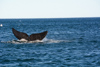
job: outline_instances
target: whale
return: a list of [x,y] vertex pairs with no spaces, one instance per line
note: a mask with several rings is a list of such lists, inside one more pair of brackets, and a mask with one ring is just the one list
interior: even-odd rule
[[48,32],[49,31],[45,31],[40,33],[34,33],[30,35],[27,35],[26,33],[18,31],[13,28],[12,27],[12,31],[15,37],[19,39],[19,40],[24,39],[28,41],[31,41],[40,40],[44,39]]

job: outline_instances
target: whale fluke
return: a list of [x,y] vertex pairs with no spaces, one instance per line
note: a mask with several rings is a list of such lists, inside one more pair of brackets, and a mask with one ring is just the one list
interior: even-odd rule
[[16,38],[20,39],[18,40],[25,39],[29,41],[40,40],[41,40],[46,36],[48,31],[45,31],[41,33],[31,34],[29,37],[26,33],[20,32],[18,31],[13,28],[12,27],[12,31]]

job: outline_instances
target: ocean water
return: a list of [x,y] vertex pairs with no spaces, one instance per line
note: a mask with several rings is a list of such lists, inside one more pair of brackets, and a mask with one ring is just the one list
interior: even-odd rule
[[[57,18],[53,19],[0,19],[0,24],[1,24],[4,26],[0,26],[0,67],[99,67],[100,65],[100,18]],[[31,35],[33,33],[39,33],[44,31],[48,31],[48,33],[46,37],[41,41],[33,42],[22,42],[17,39],[13,34],[12,32],[12,28],[14,28],[19,31],[27,33],[29,35]]]

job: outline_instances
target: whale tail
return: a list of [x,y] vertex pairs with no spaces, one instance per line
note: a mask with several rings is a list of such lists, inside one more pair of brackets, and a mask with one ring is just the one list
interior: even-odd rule
[[18,38],[20,40],[21,39],[25,39],[29,41],[40,40],[41,40],[47,35],[48,31],[45,31],[41,33],[31,34],[30,36],[25,33],[21,32],[18,31],[13,28],[12,27],[12,31],[16,38]]

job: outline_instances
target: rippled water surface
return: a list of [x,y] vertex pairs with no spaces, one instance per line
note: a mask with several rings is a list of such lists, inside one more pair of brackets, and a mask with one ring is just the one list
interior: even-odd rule
[[[0,24],[1,24],[4,26],[0,26],[0,67],[99,67],[100,65],[100,18],[60,18],[56,19],[0,19]],[[41,41],[29,42],[23,42],[19,40],[14,36],[12,32],[12,28],[14,28],[19,31],[27,33],[29,35],[33,33],[39,33],[44,31],[48,31],[48,33],[46,37]]]

